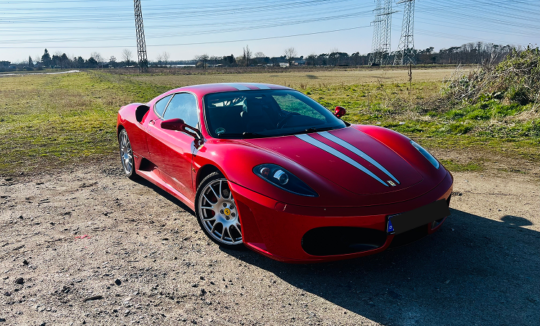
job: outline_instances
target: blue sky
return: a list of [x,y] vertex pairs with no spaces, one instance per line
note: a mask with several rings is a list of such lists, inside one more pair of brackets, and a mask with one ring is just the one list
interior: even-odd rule
[[[350,53],[356,52],[367,53],[371,50],[373,10],[376,3],[372,0],[254,0],[250,1],[228,0],[214,0],[154,1],[142,0],[148,54],[150,61],[166,51],[172,59],[191,59],[198,54],[219,55],[241,55],[243,45],[249,45],[253,52],[262,52],[268,56],[282,55],[285,48],[294,47],[300,55],[328,52],[335,49]],[[64,52],[71,56],[89,57],[92,52],[99,52],[105,59],[113,55],[120,59],[122,50],[129,47],[135,55],[136,47],[132,0],[59,0],[55,1],[23,0],[12,1],[0,0],[0,60],[18,61],[41,56],[45,47],[52,53]],[[415,48],[424,48],[433,46],[437,49],[479,41],[517,45],[540,44],[540,8],[538,0],[486,1],[448,0],[444,1],[418,0],[416,4],[415,35]],[[404,6],[395,1],[394,8],[392,38],[392,50],[398,47]]]

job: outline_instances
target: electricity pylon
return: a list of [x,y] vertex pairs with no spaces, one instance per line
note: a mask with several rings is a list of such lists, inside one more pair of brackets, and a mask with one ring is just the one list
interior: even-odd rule
[[376,0],[375,19],[373,22],[374,26],[374,30],[372,46],[372,54],[369,63],[371,65],[380,65],[387,64],[390,52],[391,52],[391,32],[392,14],[396,12],[392,12],[392,0],[384,0],[384,6],[383,4],[383,0]]
[[380,14],[382,11],[382,0],[376,0],[376,7],[374,11],[375,15],[375,19],[372,23],[374,28],[373,31],[372,48],[371,55],[369,61],[369,65],[380,65],[381,60],[380,59],[380,32],[382,20],[380,18]]
[[135,23],[136,27],[137,45],[138,56],[139,70],[143,72],[147,71],[148,67],[147,55],[145,38],[143,20],[141,5],[141,0],[134,0]]
[[414,53],[414,20],[415,0],[403,0],[397,3],[400,4],[405,4],[404,16],[403,17],[402,30],[399,44],[398,49],[394,58],[394,65],[404,65],[415,64]]

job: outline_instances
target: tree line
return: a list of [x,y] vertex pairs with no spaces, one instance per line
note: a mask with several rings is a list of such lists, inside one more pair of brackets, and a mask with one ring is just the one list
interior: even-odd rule
[[[247,46],[242,49],[242,54],[238,56],[233,55],[213,56],[206,54],[197,55],[193,60],[170,61],[170,56],[166,51],[158,55],[155,61],[148,62],[150,67],[161,67],[175,65],[191,65],[199,68],[218,67],[290,66],[365,66],[369,64],[371,53],[363,54],[357,52],[350,54],[334,49],[326,53],[317,54],[313,53],[306,56],[299,56],[294,47],[285,48],[281,56],[268,57],[262,52],[254,52]],[[523,48],[510,45],[499,45],[491,43],[476,42],[434,51],[434,47],[423,49],[417,49],[413,50],[414,62],[418,64],[480,64],[486,61],[499,62],[515,50],[522,52]],[[87,60],[80,56],[70,57],[64,53],[58,52],[52,55],[45,49],[41,57],[29,58],[18,63],[12,63],[8,61],[0,61],[0,71],[17,70],[40,70],[46,68],[108,68],[139,67],[131,50],[124,48],[119,61],[114,55],[105,60],[98,52],[93,52]],[[387,53],[385,62],[393,64],[394,53]]]
[[[293,48],[288,48],[283,51],[283,55],[275,57],[269,57],[260,52],[253,53],[247,46],[243,48],[242,55],[236,57],[233,55],[218,57],[220,56],[197,55],[191,63],[201,68],[206,68],[210,66],[262,66],[266,65],[277,66],[365,66],[369,64],[371,53],[365,54],[361,54],[357,52],[350,54],[334,49],[327,53],[315,54],[310,54],[306,56],[298,56],[297,51]],[[415,49],[412,53],[415,64],[480,64],[488,60],[496,62],[500,62],[514,50],[520,52],[524,50],[521,46],[516,47],[511,45],[499,45],[491,43],[475,42],[439,50],[439,52],[434,52],[434,47],[430,47],[425,49]],[[386,61],[389,65],[393,63],[396,52],[386,54]]]
[[122,52],[122,57],[119,61],[114,55],[107,59],[106,59],[97,52],[93,52],[89,58],[85,59],[80,56],[69,57],[66,53],[57,52],[56,54],[51,55],[47,49],[45,49],[43,55],[33,59],[29,56],[28,60],[24,60],[18,63],[12,63],[8,61],[0,61],[0,71],[19,70],[26,70],[30,71],[35,70],[42,70],[46,68],[58,68],[62,69],[71,68],[105,68],[110,67],[114,68],[123,67],[137,67],[138,65],[136,61],[132,60],[133,54],[131,50],[125,48]]

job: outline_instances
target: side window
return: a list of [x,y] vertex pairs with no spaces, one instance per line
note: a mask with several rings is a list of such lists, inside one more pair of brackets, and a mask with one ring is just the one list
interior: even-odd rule
[[172,95],[170,95],[166,97],[157,102],[154,107],[156,112],[158,116],[162,117],[163,115],[163,113]]
[[183,119],[186,124],[193,127],[197,127],[198,121],[197,106],[195,97],[191,94],[187,93],[179,93],[181,94],[176,94],[170,102],[164,115],[163,119],[167,120],[176,118]]

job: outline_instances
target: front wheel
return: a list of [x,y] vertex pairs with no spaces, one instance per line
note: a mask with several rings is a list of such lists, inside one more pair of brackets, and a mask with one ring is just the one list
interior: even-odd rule
[[233,249],[244,249],[240,221],[237,206],[233,198],[226,178],[221,173],[215,172],[206,177],[202,182],[197,192],[196,201],[196,213],[199,224],[208,237],[213,241],[221,246]]
[[118,138],[119,142],[120,156],[123,169],[124,172],[127,177],[133,180],[137,177],[134,166],[133,152],[126,129],[122,129],[119,134]]

